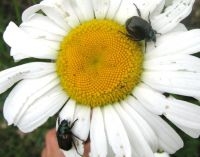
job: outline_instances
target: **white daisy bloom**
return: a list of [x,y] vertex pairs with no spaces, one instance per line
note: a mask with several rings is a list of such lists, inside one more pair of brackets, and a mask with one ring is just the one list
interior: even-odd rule
[[[61,110],[57,124],[57,132],[61,139],[64,153],[69,157],[75,157],[83,154],[83,142],[90,138],[90,157],[154,157],[154,153],[161,149],[170,154],[174,153],[183,147],[183,141],[170,125],[159,116],[164,116],[184,132],[192,137],[197,138],[200,134],[200,106],[171,96],[167,97],[165,93],[192,97],[199,100],[200,96],[200,59],[192,55],[200,51],[200,29],[188,30],[179,22],[191,13],[194,0],[176,0],[169,2],[162,0],[45,0],[25,10],[22,15],[22,23],[18,27],[14,22],[10,22],[5,31],[3,37],[6,42],[11,48],[10,55],[17,61],[30,57],[48,60],[23,64],[0,72],[0,94],[15,85],[5,101],[3,113],[9,125],[14,124],[23,132],[30,132],[42,125],[50,117]],[[127,19],[135,16],[146,23],[144,26],[152,26],[156,38],[151,37],[147,42],[146,47],[138,41],[133,40],[137,32],[128,35]],[[64,138],[66,126],[72,135],[72,139],[67,145]]]

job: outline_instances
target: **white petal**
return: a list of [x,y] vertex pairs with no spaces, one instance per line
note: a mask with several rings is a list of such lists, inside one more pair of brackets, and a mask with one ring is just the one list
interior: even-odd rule
[[198,138],[200,135],[200,130],[188,128],[189,127],[185,127],[176,123],[177,122],[173,122],[177,127],[187,134],[193,138]]
[[110,0],[110,3],[106,17],[109,19],[113,19],[115,16],[119,8],[120,7],[123,0]]
[[130,143],[125,129],[121,121],[116,112],[111,105],[106,105],[108,106],[103,107],[103,111],[105,127],[109,145],[112,147],[113,152],[114,152],[116,157],[122,157],[124,156],[129,157],[131,156],[131,152]]
[[71,5],[80,21],[83,22],[88,21],[92,19],[94,19],[94,15],[93,11],[92,2],[91,0],[70,0]]
[[[149,0],[145,0],[147,4],[146,6],[143,5],[142,7],[145,9],[141,11],[143,12],[142,15],[143,15],[142,18],[145,14],[147,19],[148,20],[149,13],[151,17],[152,17],[160,13],[160,11],[161,13],[164,7],[165,0],[151,0],[151,3]],[[137,0],[139,1],[141,0]],[[149,9],[146,9],[147,8]]]
[[[166,33],[167,34],[162,35],[161,33],[161,35],[157,35],[157,39],[155,40],[157,40],[156,44],[153,42],[149,42],[147,43],[147,47],[145,48],[147,48],[146,52],[150,52],[154,50],[155,48],[155,44],[157,48],[157,44],[160,44],[162,40],[167,40],[165,41],[172,40],[169,38],[180,34],[181,33],[188,31],[185,25],[181,23],[178,23],[171,31]],[[152,16],[153,18],[153,15]],[[167,39],[168,38],[170,39]]]
[[[22,16],[22,22],[24,22],[29,21],[31,17],[35,15],[35,13],[38,13],[36,12],[41,11],[40,8],[41,10],[41,5],[39,4],[35,4],[37,5],[34,5],[30,7],[29,7],[23,11]],[[44,7],[46,6],[44,5],[43,5]]]
[[106,157],[107,155],[107,143],[105,131],[103,117],[101,110],[102,109],[98,107],[94,107],[96,108],[93,108],[91,124],[90,133],[90,140],[91,152],[90,156],[93,157]]
[[107,13],[110,3],[111,0],[92,0],[93,10],[94,10],[95,18],[100,19],[104,19],[106,17]]
[[[161,35],[157,35],[156,39],[157,41],[156,43],[152,42],[147,42],[146,51],[146,52],[150,52],[154,50],[157,46],[157,44],[160,44],[162,40],[162,39],[167,41],[170,40],[172,39],[169,39],[167,40],[167,37],[176,36],[176,34],[180,34],[182,32],[186,32],[187,30],[187,29],[184,24],[180,23],[178,23],[171,31],[167,33],[163,36],[161,33]],[[162,6],[165,1],[163,0],[160,5],[155,9],[157,10],[153,10],[155,11],[149,15],[151,15],[150,18],[156,15],[153,14],[158,14],[156,13],[160,11],[159,8],[162,9],[163,6]],[[150,56],[148,55],[146,56],[149,56],[145,58],[147,58]],[[161,4],[161,8],[159,7]],[[158,11],[157,9],[158,7]]]
[[70,29],[68,25],[67,25],[65,21],[65,16],[63,15],[65,15],[59,7],[56,7],[56,4],[50,5],[52,4],[43,3],[46,1],[43,1],[39,4],[37,4],[30,7],[25,10],[22,15],[22,21],[25,22],[29,20],[30,20],[30,19],[33,15],[39,11],[43,11],[44,14],[56,24],[61,28],[64,30],[68,30]]
[[[48,47],[54,50],[55,52],[59,50],[60,48],[60,43],[63,38],[64,37],[62,37],[58,35],[52,34],[54,33],[49,33],[44,31],[44,33],[39,34],[39,37],[38,34],[36,39],[33,35],[33,33],[36,33],[34,32],[29,32],[32,31],[34,29],[38,30],[36,31],[42,31],[38,29],[33,27],[25,26],[21,26],[19,27],[25,34],[26,32],[27,37],[28,37],[34,41],[39,42],[37,43],[41,43],[47,47]],[[49,41],[48,37],[49,35],[50,39]],[[59,38],[59,41],[57,41],[57,38]],[[19,51],[18,53],[20,53]],[[31,28],[33,29],[30,29]]]
[[160,91],[165,92],[177,94],[194,97],[199,97],[200,95],[200,83],[199,85],[200,77],[200,73],[190,72],[185,72],[179,71],[175,72],[161,71],[157,71],[153,72],[147,71],[149,72],[144,72],[143,75],[142,80],[151,87]]
[[155,16],[152,20],[152,25],[155,30],[157,30],[157,32],[162,33],[162,34],[168,32],[172,29],[182,20],[189,15],[192,9],[193,3],[194,5],[194,0],[174,0],[172,4],[173,5],[168,6],[164,11],[165,12],[157,16]]
[[41,37],[43,38],[38,38],[36,41],[45,45],[45,46],[50,48],[54,50],[54,52],[58,53],[56,52],[59,51],[60,49],[60,43],[62,42],[58,42],[53,40],[47,40],[46,37]]
[[12,47],[11,46],[10,52],[10,56],[13,56],[14,61],[16,62],[20,61],[20,60],[25,58],[29,58],[29,56],[19,53],[21,52],[17,50]]
[[[129,137],[130,143],[131,141],[132,151],[132,156],[147,157],[152,157],[154,156],[152,151],[146,140],[142,134],[141,133],[140,129],[138,127],[126,112],[124,111],[120,105],[121,104],[115,104],[114,106],[125,127]],[[122,103],[121,105],[123,105]]]
[[144,63],[144,68],[148,70],[169,71],[185,71],[196,72],[200,72],[200,59],[197,57],[191,55],[177,54],[178,55],[166,56],[153,59],[147,60]]
[[22,81],[18,83],[10,93],[7,98],[5,102],[3,110],[4,116],[10,126],[11,123],[18,124],[19,121],[24,114],[27,110],[35,101],[41,97],[50,90],[54,88],[54,87],[58,85],[59,81],[57,78],[57,76],[53,74],[49,74],[49,75],[36,79],[27,79]]
[[153,11],[153,12],[150,13],[150,16],[153,17],[160,14],[162,12],[165,5],[165,0],[159,0],[157,4],[157,5]]
[[65,120],[67,120],[71,122],[72,123],[74,119],[75,107],[76,107],[75,102],[74,100],[70,99],[68,101],[64,106],[59,114],[60,121]]
[[87,140],[89,134],[90,126],[90,114],[91,110],[90,107],[85,106],[81,105],[76,105],[76,107],[74,115],[74,120],[78,119],[75,126],[74,126],[72,130],[73,130],[73,133],[79,137],[81,139],[85,141]]
[[179,135],[163,120],[158,116],[156,115],[154,115],[143,108],[133,97],[129,97],[127,100],[127,101],[133,109],[139,113],[149,124],[153,129],[157,136],[159,141],[158,141],[161,148],[165,151],[171,154],[175,152],[179,149],[183,147],[183,142]]
[[[10,22],[4,33],[3,37],[6,42],[10,47],[14,47],[16,51],[14,52],[20,52],[20,54],[24,54],[26,56],[38,58],[45,59],[55,59],[57,54],[56,55],[55,49],[54,49],[48,46],[50,45],[45,44],[45,42],[41,42],[41,40],[34,39],[29,36],[12,22]],[[47,27],[49,27],[48,25]]]
[[[65,29],[69,29],[68,25],[72,27],[74,27],[78,25],[79,23],[79,21],[77,17],[74,12],[69,3],[69,1],[63,0],[57,0],[59,1],[54,1],[54,2],[50,4],[49,2],[43,1],[42,0],[41,4],[35,5],[31,7],[30,7],[23,12],[22,17],[23,22],[28,21],[34,14],[35,13],[41,9],[42,10],[46,13],[49,18],[56,22],[61,28]],[[53,15],[52,17],[52,13],[54,13]],[[49,8],[48,9],[48,10],[45,9]],[[56,19],[55,17],[56,15]],[[50,11],[52,12],[49,12]]]
[[154,157],[170,157],[168,153],[164,152],[162,153],[157,153],[153,154],[156,156]]
[[80,23],[79,19],[76,14],[71,5],[70,0],[59,0],[55,2],[58,8],[60,8],[64,14],[65,20],[69,26],[73,27],[73,28],[79,25],[80,25]]
[[56,26],[55,22],[50,19],[46,16],[45,16],[42,14],[36,13],[34,14],[30,17],[28,21],[24,21],[20,26],[26,26],[38,28],[38,29],[50,32],[58,35],[65,36],[68,30],[65,30],[61,28],[57,25]]
[[[131,118],[132,120],[137,126],[144,137],[146,141],[147,141],[153,152],[157,151],[158,147],[158,140],[157,136],[154,131],[144,119],[132,108],[125,102],[122,102],[122,106],[126,112]],[[138,152],[139,151],[142,149],[138,148]],[[134,105],[133,103],[132,105]]]
[[[135,2],[131,0],[122,0],[121,4],[120,5],[118,12],[117,10],[115,17],[113,18],[121,24],[124,24],[128,18],[134,16],[138,16],[135,5],[133,3]],[[140,5],[136,4],[138,7],[139,9],[140,7]]]
[[140,85],[136,87],[132,93],[133,93],[133,94],[143,106],[151,112],[158,115],[162,115],[164,111],[165,105],[166,107],[166,102],[167,102],[165,98],[162,94],[155,91],[144,84],[140,84]]
[[59,86],[57,87],[45,94],[40,98],[38,99],[30,106],[28,108],[26,111],[17,123],[17,125],[21,131],[26,132],[30,132],[32,131],[41,125],[48,120],[48,118],[52,116],[57,112],[59,111],[59,110],[67,99],[65,92],[62,91]]
[[63,150],[61,149],[65,157],[76,157],[80,156],[76,153],[75,148],[73,148],[68,151]]
[[176,27],[175,27],[169,32],[168,33],[181,32],[183,32],[188,31],[188,30],[184,24],[180,23],[178,23]]
[[30,35],[31,38],[38,39],[44,39],[48,41],[53,41],[59,43],[63,40],[63,36],[58,35],[44,30],[41,30],[37,28],[29,26],[20,26],[21,29],[29,35]]
[[135,3],[141,13],[142,18],[147,19],[148,15],[163,1],[159,0],[155,0],[150,2],[151,1],[145,0],[122,0],[122,2],[119,9],[116,14],[115,18],[119,23],[124,24],[127,19],[133,16],[138,16],[135,5],[134,5]]
[[198,130],[200,131],[200,107],[197,105],[185,101],[174,99],[176,98],[169,98],[168,102],[169,100],[168,106],[165,111],[165,114],[164,114],[170,121],[174,122],[179,125],[185,127]]
[[51,6],[47,6],[49,7],[41,5],[42,3],[39,5],[41,6],[41,10],[45,13],[47,17],[57,24],[58,26],[64,30],[66,31],[64,32],[68,32],[72,29],[71,28],[67,23],[65,20],[65,17],[58,11],[61,10],[57,7],[53,7],[56,5]]
[[165,0],[165,5],[166,7],[170,5],[172,5],[173,0]]
[[[13,57],[14,61],[14,62],[18,62],[22,60],[22,59],[29,58],[31,57],[23,54],[17,53],[19,54],[14,55],[10,55]],[[11,47],[11,49],[12,49],[12,48]],[[18,52],[19,52],[19,51],[18,50]]]
[[54,63],[36,62],[32,62],[34,63],[29,63],[18,66],[11,68],[5,70],[0,72],[0,93],[2,93],[8,89],[12,86],[17,82],[23,79],[32,78],[38,78],[42,76],[44,76],[51,73],[55,72],[55,65]]
[[114,157],[115,155],[113,151],[111,146],[109,144],[108,146],[108,153],[107,157]]
[[161,35],[161,36],[157,38],[156,47],[152,44],[147,47],[147,52],[145,56],[146,59],[150,59],[152,58],[164,56],[168,55],[185,54],[192,54],[196,53],[200,51],[200,29],[194,29],[192,30],[183,32],[183,31],[176,32],[172,33],[170,33],[167,35]]

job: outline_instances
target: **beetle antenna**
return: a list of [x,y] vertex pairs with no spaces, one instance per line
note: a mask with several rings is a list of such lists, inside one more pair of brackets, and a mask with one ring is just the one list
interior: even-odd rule
[[139,16],[141,17],[141,13],[139,9],[135,3],[132,4],[136,7],[136,10]]
[[71,124],[70,129],[73,128],[73,127],[75,123],[78,119],[78,118]]
[[148,21],[151,26],[150,14],[150,13],[149,11],[148,17]]
[[79,137],[72,133],[73,136],[83,142],[85,142],[85,141],[79,138]]

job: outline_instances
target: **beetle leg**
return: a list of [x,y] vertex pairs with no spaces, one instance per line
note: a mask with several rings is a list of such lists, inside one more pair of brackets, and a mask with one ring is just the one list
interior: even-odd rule
[[75,143],[73,139],[72,142],[78,155],[83,156],[83,155],[79,153]]
[[67,121],[67,125],[71,128],[70,129],[73,127],[70,127],[71,122],[69,121]]
[[130,39],[134,41],[141,41],[141,40],[133,38],[132,36],[126,33],[119,31],[121,33]]
[[145,39],[145,53],[146,53],[147,41]]
[[58,125],[60,125],[60,117],[58,115]]
[[158,32],[154,30],[154,33],[160,35],[162,35],[162,33],[158,33]]
[[133,3],[136,8],[137,14],[138,12],[139,17],[141,17],[141,13],[139,9],[135,3]]
[[125,34],[127,37],[133,41],[142,41],[138,39],[136,39],[132,36],[128,34]]
[[121,31],[118,31],[124,35],[128,35],[127,34]]
[[140,39],[136,39],[131,36],[132,35],[127,35],[127,38],[128,36],[131,40],[136,41],[142,41]]
[[85,141],[79,138],[79,137],[72,133],[73,136],[83,142],[85,142]]
[[157,46],[155,41],[154,44],[155,49]]

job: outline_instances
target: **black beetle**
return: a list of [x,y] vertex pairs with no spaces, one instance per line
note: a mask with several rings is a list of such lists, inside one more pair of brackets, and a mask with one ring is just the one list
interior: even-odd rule
[[148,22],[144,19],[141,17],[141,13],[137,6],[134,4],[136,8],[138,15],[139,16],[133,16],[128,19],[127,20],[125,24],[128,34],[126,34],[128,37],[136,41],[146,40],[145,41],[145,50],[146,48],[146,42],[151,41],[153,41],[155,45],[156,41],[156,34],[159,34],[152,28],[150,20],[150,12],[148,18]]
[[80,138],[73,134],[71,130],[73,127],[75,123],[78,119],[76,119],[71,125],[71,122],[67,120],[62,120],[60,123],[60,119],[58,116],[58,125],[59,123],[58,129],[56,133],[58,144],[60,148],[67,151],[71,149],[74,144],[74,146],[77,152],[80,156],[82,156],[77,150],[77,148],[74,141],[73,137],[74,137],[82,141],[84,141],[80,139]]

